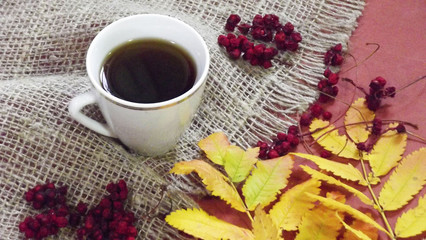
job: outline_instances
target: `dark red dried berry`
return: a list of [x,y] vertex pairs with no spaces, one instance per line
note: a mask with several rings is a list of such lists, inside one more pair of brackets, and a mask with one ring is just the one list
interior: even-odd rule
[[328,77],[328,83],[331,85],[336,85],[338,83],[339,77],[337,73],[330,73]]
[[406,132],[406,130],[405,126],[401,123],[399,123],[396,128],[396,129],[398,133],[402,133]]
[[238,30],[243,34],[247,34],[250,30],[251,27],[253,27],[249,24],[243,23],[245,24],[241,24],[237,26]]
[[320,91],[322,91],[326,86],[327,88],[328,82],[328,81],[324,79],[320,81],[319,81],[317,86]]
[[228,38],[224,35],[219,35],[218,40],[218,44],[222,46],[227,47],[230,45],[230,42]]
[[328,67],[327,67],[323,74],[324,76],[324,77],[328,78],[329,76],[332,72]]
[[301,42],[302,41],[302,37],[300,33],[296,32],[292,32],[290,36],[294,42],[295,41],[297,43]]
[[241,50],[237,48],[235,49],[234,49],[231,51],[229,53],[230,58],[236,60],[234,59],[238,59],[241,55]]
[[34,200],[35,192],[32,190],[30,190],[26,192],[25,195],[25,200],[28,202],[32,202]]
[[327,151],[328,150],[323,150],[322,152],[321,150],[320,156],[323,158],[330,158],[331,156],[331,152]]
[[292,125],[288,128],[288,132],[286,133],[290,134],[297,135],[297,134],[299,131],[298,127],[296,125]]
[[286,141],[287,137],[287,134],[286,134],[282,132],[278,132],[277,134],[277,138],[281,141]]
[[313,104],[310,109],[311,113],[313,117],[317,118],[322,114],[323,110],[323,108],[318,104]]
[[289,22],[287,22],[282,28],[282,29],[286,35],[290,35],[294,30],[294,25]]
[[312,115],[309,113],[303,113],[300,118],[300,125],[303,126],[309,126],[312,120]]
[[268,69],[268,68],[272,67],[272,64],[270,60],[264,60],[262,64],[262,65],[264,69]]
[[393,98],[394,96],[395,98],[396,92],[396,88],[394,87],[387,87],[385,90],[385,95]]
[[231,14],[228,18],[226,22],[226,26],[227,24],[229,27],[233,27],[231,28],[233,29],[228,31],[233,31],[237,24],[241,21],[241,17],[239,15],[235,14]]
[[330,120],[332,117],[332,113],[328,111],[324,111],[322,115],[324,120]]
[[276,150],[272,149],[268,152],[268,157],[269,159],[273,159],[278,157],[280,156],[278,152]]

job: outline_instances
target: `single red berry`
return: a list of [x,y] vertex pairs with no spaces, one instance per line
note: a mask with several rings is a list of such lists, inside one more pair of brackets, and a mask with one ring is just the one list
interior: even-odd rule
[[301,126],[309,126],[312,120],[312,115],[309,113],[303,113],[300,118],[300,122]]
[[290,35],[294,30],[294,28],[293,24],[292,24],[289,22],[287,22],[282,28],[282,29],[286,35]]
[[230,58],[233,59],[238,59],[241,55],[241,50],[237,48],[235,49],[234,49],[230,52],[229,53]]
[[255,16],[252,21],[253,26],[262,26],[262,28],[264,24],[264,20],[262,16],[258,14],[256,15]]
[[66,227],[68,225],[68,221],[67,218],[63,217],[57,217],[55,220],[56,225],[60,228]]
[[295,147],[299,144],[299,138],[296,137],[292,139],[291,144],[294,148]]
[[26,192],[25,195],[25,200],[28,202],[32,202],[34,200],[35,192],[32,190],[30,190]]
[[338,44],[336,44],[332,49],[336,52],[341,52],[342,50],[342,44],[340,43]]
[[[289,152],[289,151],[291,147],[291,143],[287,141],[285,141],[281,143],[281,147],[284,153],[285,151],[285,153]],[[296,137],[295,139],[297,139]]]
[[324,120],[330,120],[332,117],[332,113],[327,111],[324,111],[322,115]]
[[237,26],[238,30],[243,34],[247,34],[250,30],[251,27],[253,27],[249,24],[243,23],[245,24],[241,24]]
[[293,139],[297,138],[296,135],[289,133],[287,135],[287,142],[291,143],[293,140]]
[[323,150],[322,152],[321,150],[320,156],[323,158],[327,158],[331,157],[331,152],[327,151],[328,150]]
[[296,32],[292,32],[290,36],[293,40],[294,41],[297,43],[301,42],[302,41],[302,37],[300,33]]
[[273,159],[278,157],[280,156],[278,152],[276,150],[272,149],[268,152],[268,157],[269,159]]
[[332,72],[328,67],[327,67],[323,74],[324,76],[324,77],[328,78],[329,76]]
[[396,88],[394,87],[387,87],[385,90],[385,95],[393,98],[394,96],[395,98],[396,92]]
[[375,79],[373,79],[379,83],[381,87],[384,87],[385,86],[387,81],[382,77],[380,76],[376,77]]
[[277,138],[281,141],[286,141],[287,136],[288,135],[282,132],[278,132],[277,134]]
[[406,132],[406,129],[404,125],[405,124],[399,123],[396,128],[396,129],[398,133],[402,133]]
[[298,48],[298,43],[295,41],[290,39],[286,39],[285,43],[284,44],[285,48],[288,50],[292,51],[296,51]]
[[84,216],[86,214],[87,210],[88,209],[87,204],[84,203],[80,201],[77,205],[76,208],[77,212],[82,215]]
[[342,55],[338,54],[336,54],[332,57],[331,61],[331,65],[336,66],[338,66],[342,64],[344,59]]
[[222,46],[226,47],[230,46],[230,40],[224,35],[219,35],[218,40],[218,44]]
[[321,91],[328,85],[328,81],[324,79],[320,81],[319,81],[317,86],[320,91]]
[[323,108],[318,104],[313,104],[310,109],[311,113],[313,117],[318,118],[321,114],[323,112]]
[[298,127],[295,125],[291,125],[288,129],[287,133],[289,134],[290,133],[294,135],[298,135],[297,134],[299,131]]
[[337,73],[330,73],[328,77],[328,81],[330,85],[336,85],[338,83],[339,77]]
[[228,18],[226,22],[226,24],[229,24],[235,26],[240,22],[241,18],[239,15],[235,14],[231,14]]
[[270,60],[264,60],[262,64],[262,65],[264,69],[268,69],[268,68],[272,67],[272,64]]

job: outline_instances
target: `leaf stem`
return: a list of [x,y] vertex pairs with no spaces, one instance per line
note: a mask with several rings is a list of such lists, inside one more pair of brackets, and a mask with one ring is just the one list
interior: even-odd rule
[[396,238],[392,228],[389,223],[389,222],[385,214],[383,209],[380,204],[371,186],[370,180],[369,180],[363,157],[361,151],[360,154],[360,159],[364,177],[367,183],[367,186],[371,195],[373,198],[375,205],[375,209],[378,210],[389,232],[387,234],[392,238],[390,239],[396,240]]
[[[245,212],[250,220],[252,224],[254,221],[254,220],[250,213],[250,212],[247,207],[245,203],[242,199],[240,195],[238,194],[242,203],[246,210]],[[231,186],[234,190],[238,193],[238,191],[233,183],[230,179],[228,179]]]

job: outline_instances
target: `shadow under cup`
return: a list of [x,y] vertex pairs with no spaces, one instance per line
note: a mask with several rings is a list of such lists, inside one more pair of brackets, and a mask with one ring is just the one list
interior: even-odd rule
[[[107,132],[101,132],[91,128],[101,134],[118,138],[127,146],[141,153],[149,155],[160,155],[173,148],[181,135],[190,123],[200,103],[208,71],[210,59],[207,47],[203,39],[192,27],[181,21],[171,17],[155,14],[142,14],[124,18],[112,23],[103,29],[93,40],[87,53],[86,64],[88,74],[94,89],[93,93],[107,123]],[[107,55],[116,47],[129,41],[143,39],[160,39],[174,43],[187,51],[194,61],[196,72],[196,76],[194,84],[188,91],[177,97],[166,101],[154,103],[138,103],[126,101],[111,94],[103,88],[100,78],[100,72]]]

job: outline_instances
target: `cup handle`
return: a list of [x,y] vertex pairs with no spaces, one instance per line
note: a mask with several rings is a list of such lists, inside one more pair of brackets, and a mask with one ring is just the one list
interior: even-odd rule
[[98,103],[96,97],[93,91],[88,92],[84,93],[73,98],[70,103],[68,107],[69,112],[72,118],[74,119],[86,127],[100,134],[110,137],[116,137],[116,136],[111,129],[107,124],[103,124],[83,114],[81,110],[87,105]]

